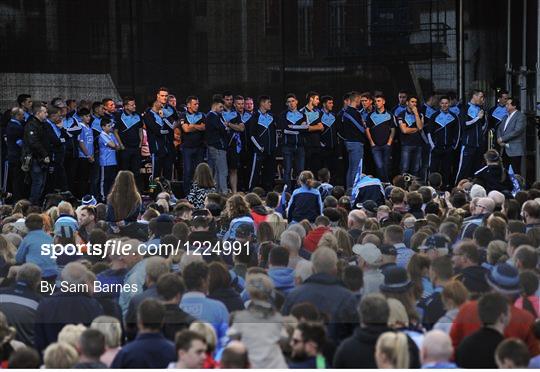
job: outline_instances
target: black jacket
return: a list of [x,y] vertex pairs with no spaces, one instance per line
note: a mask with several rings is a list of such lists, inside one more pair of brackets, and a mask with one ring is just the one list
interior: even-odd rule
[[274,155],[277,148],[277,125],[275,119],[269,111],[263,116],[259,110],[251,117],[248,124],[250,137],[250,144],[253,151],[255,153],[267,155]]
[[459,367],[464,368],[496,369],[497,367],[495,360],[495,351],[499,343],[503,341],[504,337],[501,333],[491,328],[483,327],[477,331],[462,340],[456,350],[456,363]]
[[23,147],[24,128],[23,124],[13,119],[11,119],[7,125],[6,131],[7,141],[7,155],[9,163],[16,163],[20,161]]
[[175,153],[174,140],[174,123],[169,120],[168,118],[162,117],[157,113],[152,110],[152,108],[148,108],[144,114],[143,119],[147,132],[147,138],[150,152],[155,155],[164,156],[168,154]]
[[[46,124],[46,130],[50,145],[51,157],[51,163],[63,164],[65,156],[66,148],[66,143],[69,138],[64,128],[59,128],[56,132],[53,128],[51,123],[47,122]],[[59,133],[57,136],[57,131]]]
[[234,311],[240,311],[245,309],[244,304],[239,294],[234,289],[230,288],[219,288],[209,293],[208,297],[219,301],[223,303],[227,308],[230,313]]
[[482,168],[475,173],[474,183],[481,184],[486,190],[486,194],[493,190],[496,190],[508,195],[512,191],[513,187],[510,177],[505,169],[498,165],[489,165]]
[[197,319],[190,315],[179,308],[179,305],[173,304],[165,304],[165,313],[163,321],[162,334],[168,339],[174,342],[176,333],[182,330],[189,328],[190,324]]
[[24,151],[31,154],[34,160],[42,162],[44,158],[50,156],[50,147],[46,122],[42,122],[34,116],[32,116],[24,127]]
[[207,145],[215,148],[219,150],[226,150],[228,146],[228,134],[227,129],[222,121],[222,115],[210,110],[206,117],[206,130],[204,131],[204,135]]
[[5,314],[7,320],[10,325],[15,327],[16,331],[16,339],[28,345],[33,345],[34,341],[34,324],[36,317],[38,304],[41,300],[41,296],[37,294],[29,288],[25,282],[18,282],[10,287],[0,289],[0,311]]
[[490,287],[486,280],[487,269],[481,266],[472,266],[464,269],[459,273],[457,277],[471,293],[484,293],[489,291]]
[[[373,369],[377,368],[375,360],[375,348],[378,337],[385,332],[394,331],[385,325],[373,325],[362,328],[357,328],[352,336],[346,339],[338,348],[334,357],[333,368],[344,368],[351,369],[368,368]],[[412,339],[408,337],[410,360],[410,368],[420,368],[419,352],[418,348]]]

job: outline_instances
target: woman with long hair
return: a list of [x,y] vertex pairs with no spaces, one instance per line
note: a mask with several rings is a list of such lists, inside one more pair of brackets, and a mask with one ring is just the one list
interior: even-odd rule
[[6,278],[10,267],[16,263],[15,257],[17,249],[13,243],[5,238],[3,235],[0,235],[0,278]]
[[132,172],[124,170],[118,173],[107,199],[107,215],[106,220],[113,226],[124,226],[132,222],[136,222],[142,207],[142,198],[137,188],[135,178]]
[[195,209],[203,209],[204,207],[206,196],[211,193],[215,193],[216,191],[215,182],[213,178],[211,170],[207,163],[200,163],[196,168],[194,173],[192,186],[188,195],[187,196],[187,200],[193,205]]
[[224,213],[226,217],[230,222],[229,227],[222,240],[234,240],[236,237],[236,230],[239,226],[244,224],[248,224],[252,227],[252,231],[255,231],[253,218],[251,216],[250,211],[248,205],[244,199],[241,195],[234,195],[227,200]]
[[405,369],[409,369],[409,358],[410,360],[408,341],[407,336],[401,332],[385,332],[379,336],[376,345],[375,358],[378,368]]
[[225,264],[220,262],[211,262],[208,267],[209,274],[208,279],[208,297],[222,302],[230,313],[234,311],[244,310],[244,304],[240,296],[232,287],[232,283],[231,276]]
[[298,177],[298,183],[300,187],[294,190],[289,201],[287,209],[287,215],[289,222],[300,222],[305,219],[314,224],[316,217],[322,214],[323,206],[321,196],[318,190],[315,186],[316,182],[312,172],[308,171],[302,171]]

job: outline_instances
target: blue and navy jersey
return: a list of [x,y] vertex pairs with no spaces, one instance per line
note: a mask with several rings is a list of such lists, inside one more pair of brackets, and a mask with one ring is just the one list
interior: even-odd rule
[[[315,108],[311,110],[306,106],[298,111],[305,115],[306,121],[309,126],[315,126],[320,123],[321,113],[319,109]],[[320,131],[314,131],[310,132],[308,131],[305,135],[305,146],[310,147],[320,147]]]
[[23,122],[25,123],[30,119],[32,115],[28,112],[25,110],[24,109],[24,113]]
[[372,105],[369,111],[365,108],[363,108],[360,110],[359,111],[364,122],[365,123],[367,122],[369,114],[375,111],[375,109]]
[[338,142],[338,131],[337,118],[332,112],[328,112],[323,109],[321,112],[321,117],[320,119],[323,125],[323,130],[320,135],[320,142],[322,147],[328,149],[333,149],[337,146]]
[[116,116],[118,113],[118,111],[113,112],[115,113],[110,114],[107,112],[104,113],[104,117],[106,117],[110,119],[111,121],[111,126],[114,128],[116,124]]
[[392,113],[397,117],[400,114],[407,109],[407,105],[402,105],[398,104],[392,109]]
[[93,113],[92,116],[91,126],[94,131],[98,133],[101,133],[102,130],[101,125],[101,119],[103,118],[94,115]]
[[116,116],[114,130],[118,131],[118,135],[126,148],[138,148],[141,141],[139,133],[141,128],[143,124],[141,116],[137,112],[129,115],[122,110],[118,112]]
[[385,110],[380,113],[376,110],[369,114],[365,125],[369,128],[371,137],[376,146],[381,146],[386,145],[388,141],[391,134],[391,130],[396,127],[396,123],[395,118],[389,111]]
[[108,143],[112,142],[116,145],[118,145],[117,140],[112,132],[108,134],[102,131],[99,136],[99,162],[100,166],[112,166],[117,165],[116,150],[107,145]]
[[479,113],[482,108],[470,102],[462,107],[459,119],[460,119],[461,129],[461,144],[466,146],[477,147],[481,147],[484,140],[484,136],[486,128],[486,117],[479,118]]
[[244,111],[241,113],[234,110],[232,111],[228,111],[223,113],[224,120],[234,124],[244,124],[244,131],[237,131],[231,128],[229,132],[229,147],[235,149],[239,153],[245,149],[249,140],[247,135],[248,131],[247,124],[252,115],[250,112]]
[[425,103],[424,103],[419,111],[420,112],[422,113],[427,120],[430,120],[433,115],[437,112],[437,110],[431,106]]
[[437,113],[433,115],[429,123],[425,128],[427,133],[430,144],[433,148],[442,149],[450,147],[454,148],[459,144],[460,130],[459,118],[453,113],[449,111],[447,112],[438,111]]
[[287,215],[289,222],[295,221],[296,223],[306,219],[313,223],[317,217],[317,216],[322,215],[323,205],[321,196],[318,189],[308,187],[304,185],[294,190],[289,201],[287,209]]
[[187,111],[180,114],[179,119],[182,136],[182,147],[194,148],[204,146],[204,131],[199,131],[185,132],[181,126],[185,124],[192,125],[206,123],[206,117],[203,113],[199,112],[193,113]]
[[175,152],[174,141],[174,124],[168,120],[163,112],[163,116],[149,108],[148,108],[143,116],[143,120],[146,127],[149,149],[152,154],[162,155]]
[[259,110],[253,114],[249,122],[250,140],[253,151],[260,154],[274,155],[277,147],[277,125],[274,118],[270,112],[263,113]]
[[23,145],[24,132],[24,128],[23,123],[18,121],[14,119],[11,119],[7,126],[6,131],[7,140],[8,162],[19,162],[21,157]]
[[[420,146],[423,142],[420,130],[416,133],[406,134],[400,131],[400,140],[402,145],[409,146]],[[403,124],[410,128],[418,128],[415,115],[407,109],[399,114],[397,118],[398,124],[399,125]],[[424,115],[419,112],[419,116],[421,120],[424,120]]]
[[66,131],[67,136],[66,147],[66,153],[75,158],[79,157],[79,152],[78,137],[82,131],[82,127],[81,120],[75,113],[71,118],[65,118],[63,121],[63,127]]
[[299,110],[291,111],[287,109],[280,114],[278,122],[278,125],[281,130],[283,134],[282,140],[282,144],[288,146],[295,146],[293,147],[303,146],[305,143],[305,137],[308,131],[308,128],[300,129],[296,127],[307,124],[306,116]]
[[352,205],[353,209],[362,207],[358,204],[361,204],[369,200],[371,200],[380,205],[384,204],[385,198],[384,189],[380,179],[369,176],[364,175],[359,178],[355,179],[355,183],[352,190]]
[[88,155],[87,157],[82,150],[79,145],[79,151],[78,158],[87,158],[94,155],[94,136],[92,128],[82,123],[81,124],[81,132],[78,137],[79,143],[83,143],[85,144]]
[[225,121],[222,116],[222,115],[214,111],[210,111],[206,116],[206,128],[204,132],[207,145],[216,148],[220,150],[226,150],[228,146],[229,137],[228,132],[225,126]]
[[340,136],[346,141],[353,142],[357,142],[366,143],[366,136],[365,134],[366,130],[364,122],[361,115],[360,111],[353,107],[349,106],[341,113],[342,121],[341,128],[339,132]]
[[508,114],[508,112],[506,108],[506,106],[502,106],[497,104],[497,105],[493,107],[489,110],[487,119],[488,121],[489,128],[497,130],[497,129],[499,125],[502,121]]

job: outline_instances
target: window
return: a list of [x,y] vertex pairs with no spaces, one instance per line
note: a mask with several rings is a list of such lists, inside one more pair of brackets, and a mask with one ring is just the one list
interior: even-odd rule
[[307,57],[312,56],[313,52],[312,37],[313,11],[313,0],[298,0],[298,51],[299,55]]

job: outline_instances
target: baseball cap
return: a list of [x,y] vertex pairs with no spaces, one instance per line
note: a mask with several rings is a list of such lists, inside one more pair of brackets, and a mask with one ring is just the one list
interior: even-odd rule
[[367,200],[361,204],[360,208],[370,212],[375,213],[377,212],[378,206],[376,202],[372,200]]
[[381,259],[381,251],[377,247],[377,246],[372,243],[367,243],[365,244],[355,244],[352,248],[353,252],[360,257],[370,265],[376,265],[380,263]]
[[81,204],[87,206],[87,205],[91,205],[93,206],[97,205],[97,201],[93,195],[85,195],[82,199]]

